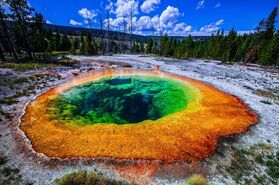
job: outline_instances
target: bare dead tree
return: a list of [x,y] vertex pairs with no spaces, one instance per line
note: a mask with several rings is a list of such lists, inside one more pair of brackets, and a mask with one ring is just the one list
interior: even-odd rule
[[155,33],[156,35],[155,30],[155,28],[153,23],[151,19],[151,24],[152,34],[153,44],[154,42],[152,50],[154,50],[154,47],[156,51],[156,43],[155,45],[156,40]]
[[126,34],[127,32],[127,24],[125,16],[123,14],[123,33],[124,31],[123,38],[124,36],[123,40],[123,44],[124,42],[123,47],[123,52],[124,50],[124,46],[128,45],[127,44],[128,39],[128,35]]
[[161,20],[160,22],[161,18],[159,16],[159,27],[160,37],[162,37],[163,33],[161,27]]
[[133,18],[134,16],[133,7],[131,7],[130,14],[130,28],[129,32],[130,38],[130,48],[132,48],[132,41],[133,27]]
[[88,26],[89,24],[89,29],[92,34],[92,24],[89,16],[87,10],[86,12],[86,19]]
[[123,32],[126,33],[126,19],[124,15],[123,18]]
[[[90,36],[92,39],[93,44],[95,47],[95,41],[93,37],[94,33],[93,35],[93,25],[87,11],[86,12],[86,20],[89,27],[90,32]],[[94,49],[95,51],[95,48]]]
[[106,47],[106,53],[109,54],[110,54],[110,23],[109,10],[107,10],[107,24],[106,39],[107,42]]
[[99,19],[100,23],[101,37],[101,42],[102,50],[102,54],[104,54],[104,38],[103,25],[103,21],[101,12],[99,12]]

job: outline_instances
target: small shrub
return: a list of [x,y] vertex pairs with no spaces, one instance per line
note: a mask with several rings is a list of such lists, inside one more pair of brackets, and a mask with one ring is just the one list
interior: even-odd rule
[[8,176],[17,174],[21,171],[17,168],[14,168],[6,167],[1,170],[1,175],[2,173],[5,177],[9,177]]
[[262,156],[258,154],[255,158],[256,162],[260,163],[260,164],[264,165],[264,161]]
[[242,180],[243,180],[243,177],[248,176],[249,176],[251,172],[253,169],[252,161],[250,160],[249,159],[248,154],[249,156],[249,152],[244,149],[240,149],[242,150],[236,150],[233,152],[231,161],[229,166],[227,166],[226,171],[230,173],[234,181],[238,183]]
[[68,174],[55,181],[55,185],[96,185],[128,185],[127,183],[119,181],[112,180],[98,174],[92,172],[82,171],[78,171],[80,172],[76,172],[69,174]]
[[207,185],[208,183],[207,184],[207,179],[205,178],[201,175],[194,174],[196,175],[192,175],[186,182],[186,185]]
[[4,104],[11,105],[16,103],[19,102],[12,97],[7,97],[4,99],[0,99],[0,104]]
[[7,162],[7,158],[1,153],[0,154],[0,165],[2,165],[6,163]]

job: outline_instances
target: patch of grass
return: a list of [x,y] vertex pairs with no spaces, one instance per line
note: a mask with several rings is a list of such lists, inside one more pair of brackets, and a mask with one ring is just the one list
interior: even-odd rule
[[261,155],[257,154],[259,155],[256,155],[255,160],[257,163],[264,165],[264,161]]
[[256,181],[256,184],[279,184],[279,148],[275,148],[271,144],[267,143],[260,143],[255,145],[248,148],[240,149],[234,149],[232,157],[230,163],[225,168],[228,173],[237,184],[249,184]]
[[5,165],[3,165],[7,163],[8,159],[0,151],[0,185],[17,185],[22,184],[27,185],[31,185],[33,184],[27,181],[26,183],[24,180],[23,180],[21,175],[20,174],[20,169],[17,168],[13,168]]
[[206,178],[201,175],[195,174],[193,175],[186,181],[186,185],[207,185],[208,183]]
[[2,174],[6,177],[10,176],[11,175],[17,174],[21,171],[17,168],[14,168],[6,167],[2,169],[1,170],[1,174]]
[[1,180],[0,184],[3,185],[13,185],[24,184],[24,180],[23,182],[21,175],[19,174],[20,170],[17,168],[5,167],[0,170],[0,178]]
[[265,163],[267,167],[266,173],[271,177],[276,180],[278,181],[279,179],[279,152],[278,150],[276,154],[272,154],[266,157],[268,158],[265,162]]
[[13,98],[15,97],[7,97],[4,99],[0,99],[0,104],[12,105],[13,104],[17,103],[18,101]]
[[6,157],[6,155],[5,157],[3,153],[0,153],[0,166],[6,164],[7,160],[8,161]]
[[51,68],[59,66],[54,64],[38,63],[4,63],[0,65],[0,68],[7,68],[14,69],[16,71],[22,71],[35,70],[45,68]]
[[243,177],[245,176],[249,176],[251,171],[252,169],[253,171],[253,166],[250,164],[248,159],[247,158],[247,152],[244,152],[243,148],[242,150],[237,150],[233,151],[232,159],[230,164],[231,165],[227,166],[226,171],[230,173],[234,181],[238,183],[242,180],[244,180]]
[[59,60],[58,63],[64,65],[74,65],[78,63],[79,62],[68,57],[65,57],[65,56]]
[[11,114],[7,112],[3,111],[0,107],[0,121],[2,121],[4,117],[9,118],[7,119],[11,118]]
[[55,55],[65,55],[70,53],[67,51],[53,51],[52,54]]
[[93,172],[81,171],[77,172],[76,172],[69,174],[68,174],[55,181],[55,185],[128,185],[128,183],[124,183],[126,182],[112,180],[100,175]]
[[30,80],[29,79],[28,77],[21,77],[23,78],[19,78],[12,81],[16,84],[26,83]]
[[27,77],[19,77],[21,78],[10,79],[6,79],[2,81],[4,82],[0,84],[3,86],[7,86],[11,88],[13,88],[17,85],[20,84],[27,83],[29,82],[29,78]]

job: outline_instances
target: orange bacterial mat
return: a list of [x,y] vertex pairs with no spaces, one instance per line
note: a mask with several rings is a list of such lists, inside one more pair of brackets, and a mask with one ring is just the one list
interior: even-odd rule
[[[121,159],[135,159],[162,160],[168,162],[179,160],[187,161],[196,160],[201,160],[214,153],[217,146],[217,142],[219,137],[245,132],[249,127],[257,122],[257,117],[249,108],[245,103],[238,98],[215,88],[205,83],[182,76],[156,71],[118,70],[120,71],[106,70],[108,71],[97,72],[89,75],[77,77],[73,80],[53,88],[40,95],[28,105],[20,126],[31,142],[33,147],[36,152],[43,153],[50,157],[68,158],[81,157],[91,158],[106,157]],[[126,124],[122,125],[114,124],[97,124],[82,126],[70,126],[50,117],[46,111],[49,102],[55,98],[58,94],[78,85],[97,80],[100,78],[123,74],[134,74],[163,76],[169,78],[176,79],[194,88],[198,96],[198,100],[191,103],[182,111],[171,114],[154,121],[147,120],[137,124]]]

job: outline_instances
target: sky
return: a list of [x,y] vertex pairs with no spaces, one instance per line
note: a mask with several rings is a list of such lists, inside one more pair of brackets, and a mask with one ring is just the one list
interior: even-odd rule
[[[234,28],[241,33],[253,31],[261,19],[266,18],[275,6],[279,6],[279,0],[28,0],[31,6],[39,12],[43,14],[48,23],[59,25],[81,27],[87,27],[100,28],[100,19],[104,28],[106,27],[108,20],[107,12],[109,12],[109,21],[112,29],[116,31],[124,31],[124,24],[127,30],[133,24],[133,33],[137,34],[150,35],[154,34],[158,35],[162,33],[164,34],[180,36],[195,35],[211,35],[222,28],[226,31]],[[133,18],[131,23],[131,13]]]

